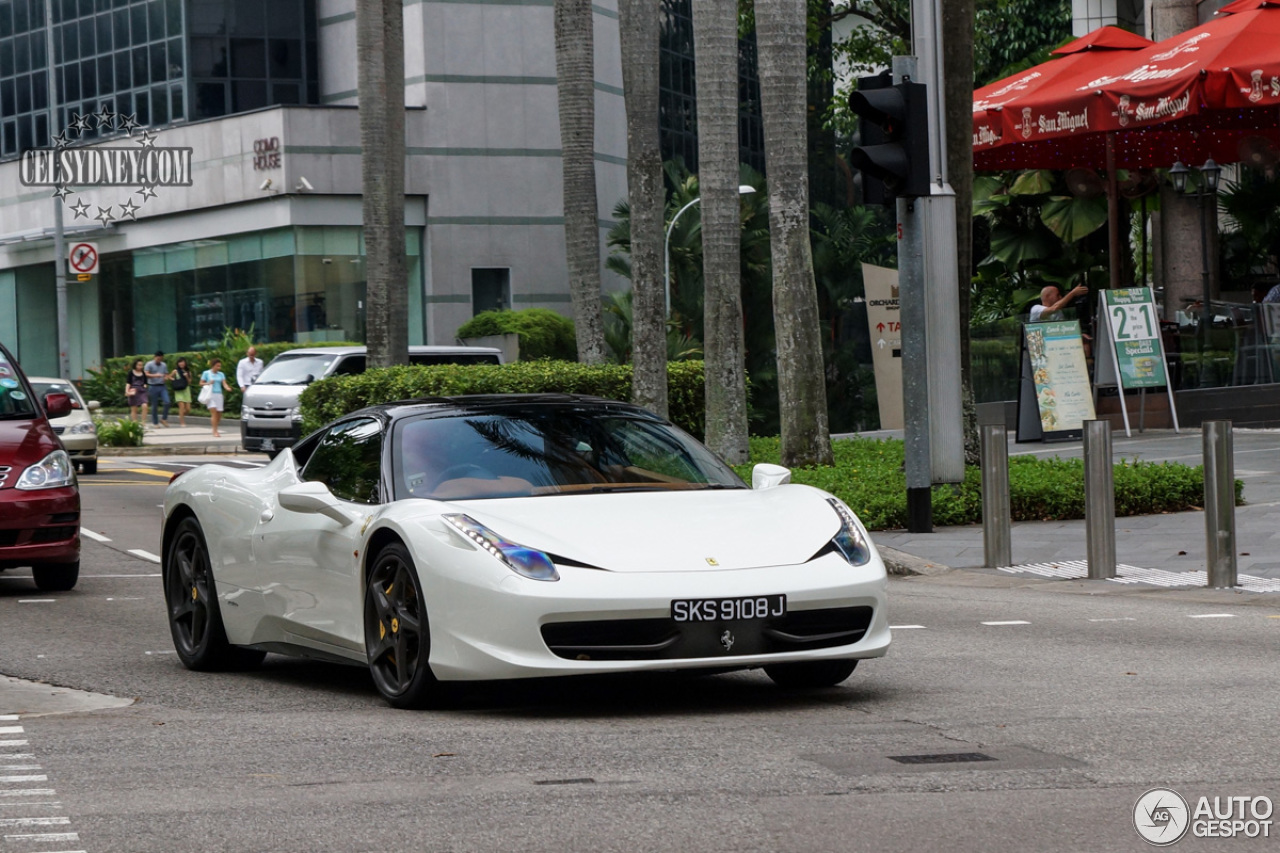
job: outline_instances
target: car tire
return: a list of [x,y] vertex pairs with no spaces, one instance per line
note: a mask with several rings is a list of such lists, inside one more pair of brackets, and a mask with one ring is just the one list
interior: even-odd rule
[[98,468],[98,461],[94,459],[81,462],[81,470],[84,475],[96,475]]
[[236,647],[229,643],[221,617],[207,545],[200,523],[189,515],[178,523],[165,552],[162,573],[168,619],[175,649],[184,666],[194,671],[219,671],[249,669],[259,665],[265,656],[264,652]]
[[780,664],[764,667],[766,675],[779,687],[791,689],[811,689],[835,686],[846,680],[856,668],[858,661],[854,660],[830,660]]
[[430,636],[425,602],[417,572],[407,548],[399,542],[386,545],[374,557],[366,585],[364,610],[365,642],[371,676],[378,690],[391,706],[403,709],[421,708],[431,704],[438,694],[438,684],[429,666]]
[[53,563],[36,565],[32,567],[32,573],[35,584],[38,589],[45,592],[61,592],[68,591],[74,588],[77,582],[81,563],[77,561],[73,563]]

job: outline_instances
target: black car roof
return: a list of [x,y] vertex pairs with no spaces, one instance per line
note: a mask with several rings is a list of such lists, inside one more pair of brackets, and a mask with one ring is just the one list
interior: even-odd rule
[[536,393],[532,394],[487,394],[431,397],[394,401],[367,407],[351,414],[377,414],[392,420],[422,414],[445,413],[452,411],[483,412],[497,413],[531,407],[571,407],[576,409],[593,408],[601,410],[619,410],[660,420],[658,416],[634,404],[590,395],[555,393]]

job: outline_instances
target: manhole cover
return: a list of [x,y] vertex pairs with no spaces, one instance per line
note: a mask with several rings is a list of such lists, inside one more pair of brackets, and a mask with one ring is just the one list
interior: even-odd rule
[[976,752],[966,752],[964,753],[949,753],[891,756],[887,756],[893,761],[903,764],[916,765],[992,761],[999,760],[992,756]]

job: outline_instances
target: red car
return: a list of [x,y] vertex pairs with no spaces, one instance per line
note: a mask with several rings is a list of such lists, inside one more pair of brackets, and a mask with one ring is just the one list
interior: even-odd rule
[[80,499],[73,464],[49,423],[49,418],[63,417],[73,410],[68,395],[50,392],[40,401],[10,352],[0,344],[0,569],[30,566],[37,588],[47,591],[70,591],[78,581],[80,552]]

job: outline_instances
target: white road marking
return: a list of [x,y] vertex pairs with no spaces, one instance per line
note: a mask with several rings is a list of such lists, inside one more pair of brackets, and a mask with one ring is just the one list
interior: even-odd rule
[[126,552],[146,560],[157,563],[161,562],[160,557],[142,549],[130,549]]
[[113,541],[110,538],[82,526],[81,530],[81,534],[95,541],[104,543]]
[[42,789],[28,789],[6,790],[0,790],[0,797],[50,796],[54,796],[57,792],[49,787]]
[[157,578],[163,576],[159,573],[150,573],[146,574],[103,574],[81,575],[81,578],[112,578],[116,579],[121,578]]
[[[15,734],[22,734],[24,731],[22,726],[5,726],[0,728],[0,735]],[[26,740],[21,743],[26,743]],[[0,743],[4,743],[2,740]]]
[[[0,771],[37,771],[43,768],[39,765],[0,765]],[[14,757],[6,755],[0,757],[11,758]]]
[[1207,614],[1188,614],[1189,618],[1201,619],[1222,618],[1235,618],[1235,614],[1215,613],[1211,613]]
[[8,746],[10,747],[27,746],[29,742],[28,740],[0,740],[0,747]]
[[[4,837],[6,841],[39,841],[43,842],[62,841],[79,841],[78,833],[72,832],[67,833],[49,833],[27,834],[6,834]],[[81,851],[76,851],[76,853],[84,853]]]
[[147,651],[143,654],[148,655],[162,655],[177,654],[176,650],[161,650],[159,651]]
[[13,808],[24,808],[32,806],[40,806],[61,807],[62,803],[59,801],[23,801],[25,802],[5,803],[0,803],[0,808],[8,807]]
[[30,775],[0,776],[0,783],[40,782],[48,782],[48,775],[38,774]]
[[142,600],[146,600],[142,597],[107,597],[106,600],[109,601],[123,601]]
[[35,756],[31,753],[0,753],[0,758],[8,760],[33,760]]
[[1019,620],[1010,620],[1006,621],[992,621],[982,622],[981,624],[985,626],[1004,626],[1027,625],[1031,624],[1031,622]]
[[910,625],[891,625],[889,629],[894,630],[921,629],[925,629],[926,626],[920,625],[916,625],[912,624]]
[[56,826],[70,825],[70,818],[65,816],[54,816],[52,817],[33,817],[11,818],[0,818],[0,827]]
[[52,603],[56,603],[56,599],[18,599],[18,604]]
[[15,721],[19,719],[19,716],[15,714],[6,714],[4,715],[0,715],[0,721]]
[[1091,622],[1111,622],[1132,621],[1136,621],[1136,619],[1132,617],[1119,617],[1117,618],[1092,618],[1087,620]]

